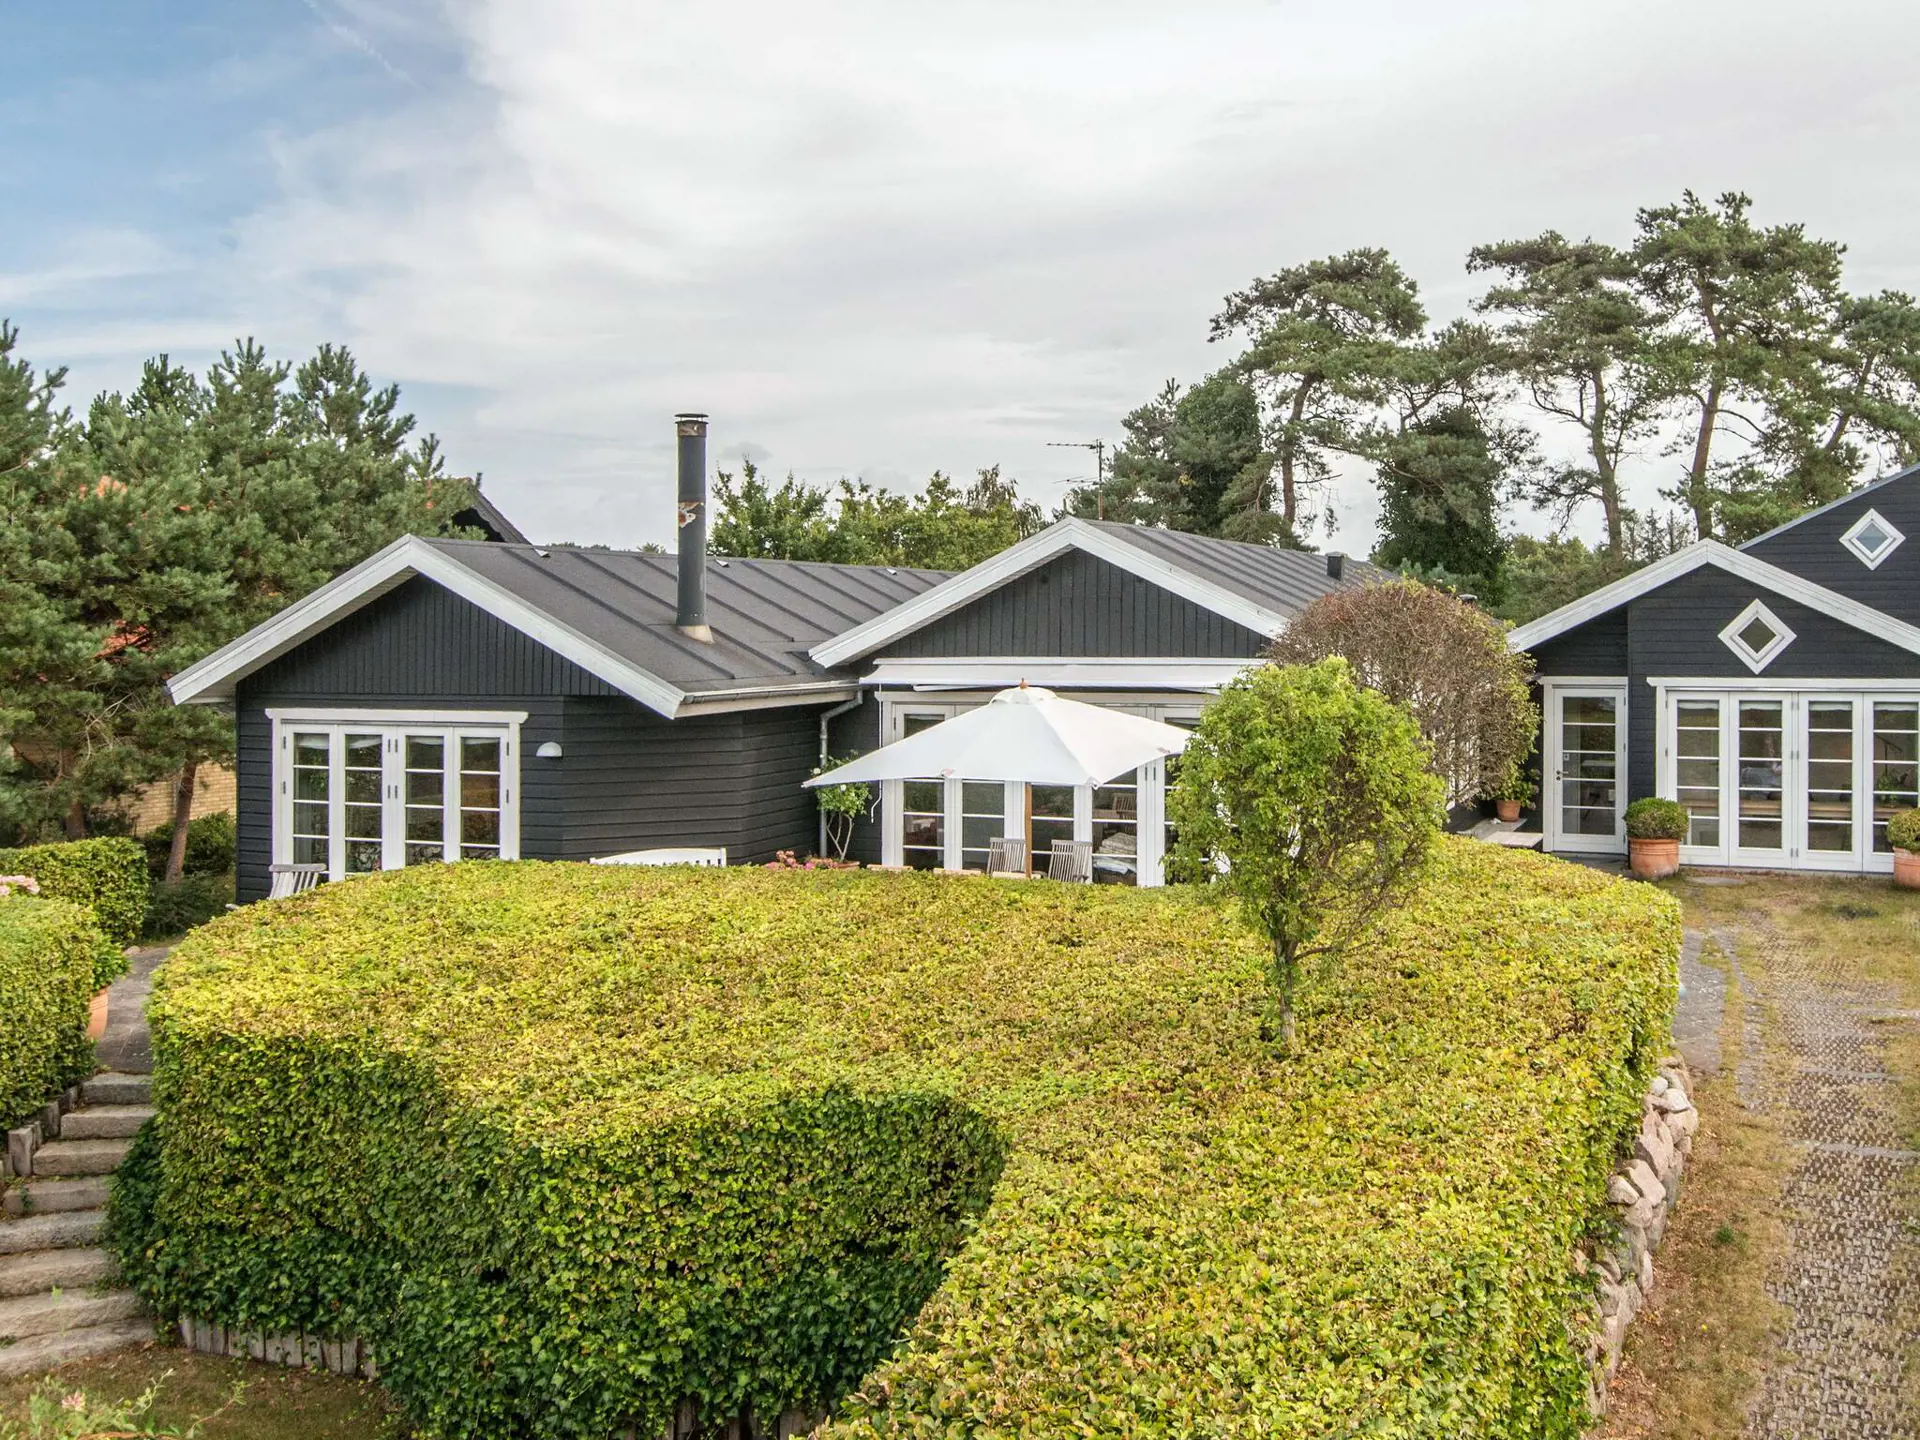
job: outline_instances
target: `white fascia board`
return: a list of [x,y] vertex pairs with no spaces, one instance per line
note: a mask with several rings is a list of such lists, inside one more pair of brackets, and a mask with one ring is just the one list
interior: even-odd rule
[[167,685],[175,704],[210,703],[231,699],[236,682],[416,574],[431,579],[664,716],[674,717],[684,696],[681,691],[618,656],[584,634],[563,625],[418,538],[406,536],[173,678]]
[[1079,549],[1261,634],[1273,636],[1287,625],[1290,615],[1263,607],[1077,519],[1065,519],[861,625],[814,646],[809,653],[814,662],[829,668],[853,661],[948,614],[1073,549]]
[[1026,682],[1057,688],[1147,690],[1214,691],[1225,685],[1258,660],[1049,657],[986,657],[965,659],[879,660],[861,683],[874,688],[894,686],[927,689],[998,689]]
[[1518,651],[1527,650],[1708,564],[1820,612],[1900,648],[1920,654],[1920,628],[1719,542],[1706,539],[1657,561],[1509,633],[1509,648]]
[[686,693],[677,712],[678,716],[717,714],[742,711],[818,705],[860,699],[861,692],[857,683],[841,680],[828,682],[804,682],[788,685],[772,685]]

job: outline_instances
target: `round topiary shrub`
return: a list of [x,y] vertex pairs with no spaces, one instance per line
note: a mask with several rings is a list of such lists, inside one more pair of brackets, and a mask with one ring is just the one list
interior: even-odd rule
[[1893,813],[1886,824],[1889,843],[1895,848],[1920,855],[1920,809],[1907,809]]
[[1649,797],[1631,802],[1624,813],[1627,835],[1632,839],[1684,841],[1689,833],[1690,815],[1684,806],[1673,800]]

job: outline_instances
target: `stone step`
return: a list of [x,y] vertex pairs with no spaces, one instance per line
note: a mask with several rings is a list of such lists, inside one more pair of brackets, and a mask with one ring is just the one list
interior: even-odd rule
[[107,1071],[97,1074],[84,1081],[81,1088],[83,1100],[88,1104],[112,1105],[129,1104],[146,1104],[150,1102],[152,1079],[150,1075]]
[[60,1139],[67,1140],[132,1137],[155,1111],[150,1105],[117,1105],[100,1104],[86,1106],[68,1113],[61,1120]]
[[127,1152],[131,1141],[123,1138],[113,1139],[56,1140],[40,1147],[32,1156],[32,1173],[36,1176],[84,1176],[109,1174],[115,1170]]
[[149,1320],[133,1319],[38,1336],[0,1347],[0,1380],[32,1375],[69,1362],[98,1356],[154,1340],[154,1328]]
[[27,1179],[14,1182],[0,1197],[0,1210],[13,1217],[102,1208],[107,1204],[110,1180],[106,1175],[93,1177]]
[[136,1293],[125,1289],[102,1292],[68,1290],[0,1300],[0,1343],[141,1318],[144,1309]]
[[72,1289],[101,1285],[112,1280],[116,1272],[111,1255],[105,1249],[91,1247],[52,1250],[0,1256],[0,1299],[38,1294],[55,1288]]
[[39,1251],[84,1247],[96,1244],[105,1230],[106,1212],[100,1208],[29,1216],[21,1219],[0,1223],[0,1255],[21,1255]]

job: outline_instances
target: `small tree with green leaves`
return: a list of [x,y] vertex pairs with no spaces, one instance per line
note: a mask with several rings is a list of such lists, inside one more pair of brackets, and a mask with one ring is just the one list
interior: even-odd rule
[[1234,892],[1248,916],[1272,941],[1278,1006],[1277,1038],[1287,1050],[1294,1044],[1294,996],[1303,963],[1313,957],[1331,963],[1411,888],[1438,833],[1443,791],[1412,719],[1403,709],[1357,683],[1347,662],[1334,657],[1311,665],[1260,667],[1232,681],[1206,710],[1181,760],[1178,780],[1167,806],[1176,831],[1174,874],[1189,879],[1210,878]]
[[[845,861],[856,821],[870,810],[873,799],[872,788],[864,782],[818,786],[813,791],[816,803],[825,822],[826,837],[834,859]],[[816,776],[858,757],[849,756],[842,759],[830,759],[812,772]]]

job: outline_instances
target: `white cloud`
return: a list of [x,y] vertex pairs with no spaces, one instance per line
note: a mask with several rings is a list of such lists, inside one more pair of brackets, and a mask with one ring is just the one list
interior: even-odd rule
[[[237,222],[233,252],[217,261],[220,320],[289,348],[343,337],[380,376],[398,378],[459,464],[484,470],[500,504],[536,536],[634,541],[668,535],[671,412],[693,406],[713,412],[717,445],[811,475],[921,476],[999,462],[1049,502],[1082,458],[1045,442],[1118,435],[1118,420],[1172,374],[1190,381],[1227,357],[1204,339],[1219,298],[1256,274],[1358,244],[1385,244],[1422,280],[1437,315],[1459,314],[1473,292],[1460,264],[1471,243],[1551,227],[1624,237],[1634,206],[1670,200],[1683,186],[1749,189],[1762,211],[1853,242],[1853,283],[1920,285],[1906,231],[1920,182],[1910,162],[1920,126],[1905,98],[1920,12],[1888,4],[1778,5],[1621,3],[1605,13],[1496,0],[1445,7],[1408,3],[953,3],[936,9],[875,3],[642,5],[606,0],[473,0],[443,12],[466,69],[464,83],[395,88],[395,109],[274,142],[279,191]],[[325,12],[406,75],[419,20],[377,31],[373,7],[335,2]],[[1362,482],[1337,495],[1343,549],[1366,550],[1375,507]]]

